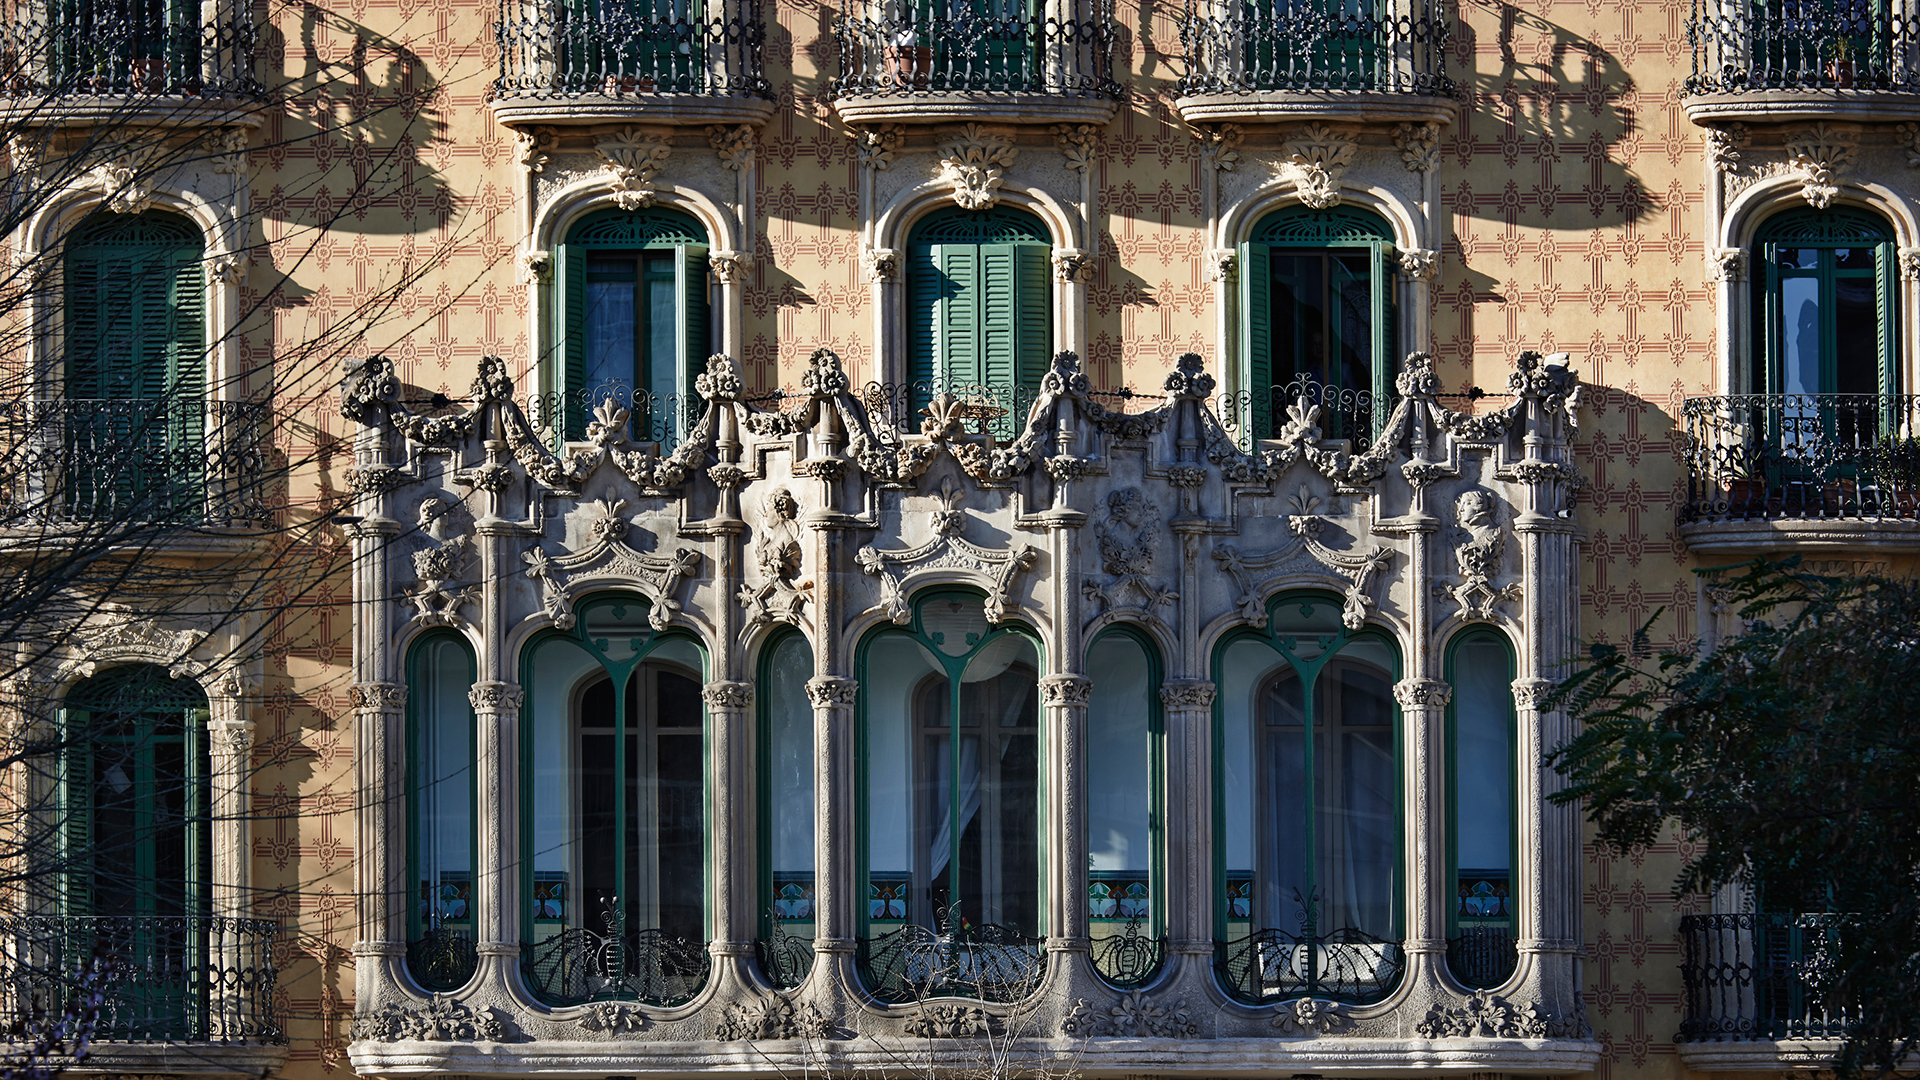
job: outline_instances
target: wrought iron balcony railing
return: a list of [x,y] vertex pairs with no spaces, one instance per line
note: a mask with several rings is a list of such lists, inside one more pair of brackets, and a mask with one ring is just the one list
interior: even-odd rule
[[1503,926],[1462,927],[1457,935],[1448,939],[1447,957],[1449,969],[1460,982],[1472,987],[1489,988],[1503,985],[1517,968],[1517,949],[1510,929]]
[[1683,945],[1682,973],[1687,1003],[1678,1038],[1683,1041],[1738,1041],[1843,1038],[1859,1017],[1824,1001],[1820,983],[1833,974],[1844,935],[1854,918],[1846,915],[1814,913],[1808,914],[1730,914],[1685,916],[1680,922]]
[[1401,945],[1355,929],[1339,929],[1326,934],[1295,934],[1275,929],[1262,929],[1244,938],[1216,943],[1215,969],[1224,988],[1237,1000],[1255,1005],[1302,997],[1324,998],[1354,1004],[1382,1001],[1396,986],[1407,965]]
[[1683,450],[1688,478],[1688,497],[1680,513],[1681,522],[1853,518],[1911,518],[1920,506],[1920,396],[1844,394],[1824,395],[1788,394],[1688,398],[1682,405]]
[[1083,0],[1077,15],[1061,19],[1013,4],[966,2],[930,4],[885,5],[884,14],[873,17],[842,16],[836,27],[841,70],[829,87],[832,97],[910,96],[962,92],[1118,99],[1121,91],[1113,76],[1114,20],[1104,0]]
[[16,99],[76,96],[154,98],[250,99],[262,96],[264,89],[254,70],[255,31],[251,19],[251,5],[222,5],[228,15],[210,21],[185,20],[167,6],[150,6],[121,1],[86,4],[21,5],[0,28],[0,98]]
[[1692,72],[1685,85],[1687,94],[1732,94],[1823,89],[1920,93],[1920,17],[1878,0],[1695,0],[1687,29],[1692,53]]
[[883,1001],[906,1002],[937,996],[956,996],[1001,1003],[1019,1002],[1038,989],[1046,968],[1045,938],[1029,936],[995,924],[949,926],[941,930],[911,924],[875,937],[857,940],[855,964],[868,990]]
[[125,398],[0,402],[0,527],[24,527],[65,521],[114,526],[163,525],[231,525],[257,522],[265,517],[267,407],[261,403],[184,400],[177,398]]
[[[275,1009],[276,972],[271,953],[277,925],[271,920],[206,916],[93,917],[27,916],[1,920],[0,987],[8,1017],[58,1016],[83,993],[101,993],[95,1039],[102,1042],[163,1042],[205,1044],[285,1043],[285,1035]],[[104,964],[105,976],[84,988],[77,973],[95,957]]]
[[1180,80],[1181,96],[1267,92],[1324,93],[1390,93],[1449,98],[1456,92],[1443,63],[1452,21],[1440,0],[1323,0],[1294,6],[1272,3],[1211,2],[1190,0],[1181,20],[1180,37],[1189,59],[1189,70]]
[[545,98],[596,95],[641,100],[667,94],[737,97],[763,95],[770,90],[762,65],[764,32],[757,0],[739,0],[738,4],[713,5],[713,15],[690,14],[686,4],[608,2],[593,8],[547,0],[504,0],[497,29],[501,66],[493,90],[499,98]]
[[606,934],[579,927],[566,929],[524,949],[523,970],[534,990],[550,1005],[570,1005],[596,1000],[626,1000],[673,1006],[690,1000],[703,988],[712,964],[705,943],[656,930],[622,931],[616,925]]

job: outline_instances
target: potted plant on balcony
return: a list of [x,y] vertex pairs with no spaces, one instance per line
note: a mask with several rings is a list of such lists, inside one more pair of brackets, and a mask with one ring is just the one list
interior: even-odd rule
[[1881,514],[1889,516],[1906,516],[1915,510],[1916,501],[1920,501],[1920,441],[1912,437],[1887,439],[1873,446],[1867,469],[1880,490],[1882,503]]
[[889,76],[896,88],[925,88],[928,84],[932,69],[933,51],[931,46],[918,44],[917,33],[910,26],[895,34],[885,50]]
[[1844,36],[1837,36],[1825,44],[1828,55],[1826,67],[1826,75],[1831,87],[1842,89],[1851,88],[1855,82],[1855,68],[1853,42],[1851,38]]
[[167,66],[165,58],[150,56],[135,57],[131,62],[130,81],[132,91],[137,94],[159,94],[165,92],[167,81]]

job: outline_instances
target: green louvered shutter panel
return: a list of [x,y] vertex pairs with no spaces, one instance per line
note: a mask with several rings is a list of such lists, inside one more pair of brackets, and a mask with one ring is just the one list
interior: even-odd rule
[[1018,246],[1008,244],[990,244],[979,247],[979,375],[976,381],[997,390],[1014,387],[1018,381],[1021,333]]
[[62,711],[65,748],[61,756],[59,811],[62,819],[62,861],[65,867],[65,893],[62,898],[63,914],[83,916],[93,912],[93,810],[92,743],[86,735],[92,716],[87,710],[67,709]]
[[164,365],[161,369],[166,428],[158,463],[164,471],[154,478],[165,485],[165,493],[157,493],[174,519],[199,521],[206,490],[207,464],[205,386],[205,274],[199,257],[176,257],[172,262],[165,316]]
[[1052,342],[1051,310],[1050,247],[1027,244],[1015,247],[1015,275],[1017,335],[1016,384],[1025,391],[1036,392],[1049,367],[1049,353]]
[[1272,276],[1269,245],[1263,243],[1242,242],[1238,256],[1240,291],[1240,333],[1245,360],[1243,369],[1247,374],[1248,403],[1242,415],[1243,431],[1250,422],[1253,438],[1271,437],[1271,426],[1268,406],[1273,382],[1271,314]]
[[709,328],[708,245],[686,244],[675,248],[675,269],[677,293],[681,298],[677,313],[676,339],[677,343],[679,429],[682,433],[699,417],[702,405],[694,391],[694,379],[703,368],[709,351]]
[[939,301],[945,284],[931,246],[916,245],[909,250],[906,269],[907,276],[906,305],[908,363],[907,380],[916,384],[930,382],[938,369],[937,324]]
[[944,278],[935,309],[935,377],[948,387],[978,386],[988,381],[987,365],[983,364],[983,342],[993,337],[988,324],[994,316],[981,303],[992,287],[985,287],[983,267],[989,247],[966,244],[936,245],[933,256],[938,266],[937,279]]
[[557,378],[548,380],[554,394],[555,414],[561,421],[555,425],[556,442],[585,437],[585,410],[580,401],[584,387],[587,362],[585,329],[587,284],[585,271],[586,253],[583,246],[569,243],[560,246],[556,261],[555,284],[561,299],[556,337],[558,344]]

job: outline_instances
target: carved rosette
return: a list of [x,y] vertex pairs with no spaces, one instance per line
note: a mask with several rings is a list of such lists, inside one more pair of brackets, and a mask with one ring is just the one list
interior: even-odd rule
[[703,698],[709,708],[719,711],[742,711],[752,706],[754,695],[753,683],[741,681],[715,681],[706,684],[703,689]]
[[1451,699],[1452,687],[1445,681],[1410,677],[1394,684],[1393,690],[1396,701],[1404,709],[1424,709],[1444,707]]
[[1169,710],[1182,711],[1204,710],[1211,708],[1216,695],[1216,687],[1212,682],[1201,680],[1172,680],[1163,683],[1160,692],[1162,702]]
[[1061,282],[1087,284],[1094,281],[1096,274],[1096,265],[1094,253],[1076,249],[1062,248],[1053,250],[1052,260],[1056,275]]
[[1440,267],[1440,254],[1437,250],[1418,248],[1408,248],[1400,251],[1399,256],[1400,272],[1407,281],[1430,282],[1438,278]]
[[751,164],[755,153],[755,139],[754,130],[751,126],[743,124],[730,127],[711,125],[706,130],[709,144],[716,154],[723,168],[736,173]]
[[1436,123],[1429,122],[1420,124],[1404,123],[1397,125],[1394,134],[1394,146],[1400,150],[1403,162],[1408,170],[1417,173],[1433,172],[1439,165],[1438,143],[1441,127]]
[[856,133],[856,145],[859,162],[862,166],[881,171],[889,169],[904,142],[904,129],[896,124],[874,128],[861,128]]
[[475,684],[469,690],[470,702],[476,713],[515,713],[522,706],[523,690],[518,684],[494,681],[483,681]]
[[1040,679],[1041,702],[1046,706],[1086,706],[1091,699],[1092,680],[1080,675],[1050,675]]
[[899,277],[900,253],[897,249],[887,248],[865,248],[862,253],[862,263],[869,278],[876,282],[895,281]]
[[1100,129],[1090,124],[1055,124],[1051,129],[1066,165],[1070,170],[1084,174],[1088,171],[1095,156],[1099,140]]
[[851,708],[856,702],[858,685],[856,681],[849,678],[829,676],[818,676],[807,681],[805,687],[810,703],[817,708]]
[[1199,143],[1202,162],[1205,167],[1225,171],[1235,170],[1240,159],[1239,150],[1244,140],[1244,132],[1237,124],[1226,123],[1213,127],[1202,127],[1194,129],[1193,136]]
[[1710,260],[1712,273],[1716,280],[1735,282],[1746,280],[1748,254],[1742,248],[1718,248],[1713,251]]

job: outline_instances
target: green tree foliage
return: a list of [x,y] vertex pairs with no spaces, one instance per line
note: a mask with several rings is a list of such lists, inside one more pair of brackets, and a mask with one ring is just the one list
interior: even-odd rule
[[1833,935],[1831,963],[1801,969],[1830,1016],[1843,1013],[1852,1021],[1838,1067],[1841,1076],[1890,1076],[1915,1053],[1920,1029],[1920,580],[1879,577],[1825,577],[1802,572],[1793,562],[1749,564],[1705,573],[1747,627],[1711,650],[1695,646],[1652,654],[1642,629],[1630,649],[1598,644],[1556,692],[1553,702],[1581,723],[1580,735],[1547,755],[1547,762],[1570,781],[1554,802],[1585,801],[1601,843],[1619,851],[1652,843],[1671,819],[1695,846],[1674,887],[1680,892],[1711,890],[1735,882],[1751,889],[1762,912],[1839,912],[1845,930]]

